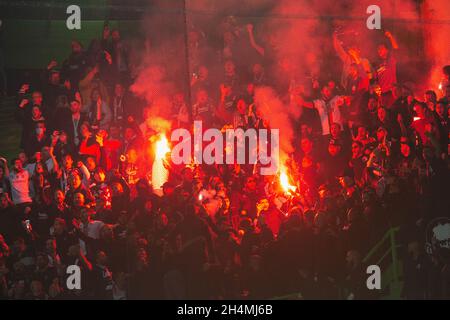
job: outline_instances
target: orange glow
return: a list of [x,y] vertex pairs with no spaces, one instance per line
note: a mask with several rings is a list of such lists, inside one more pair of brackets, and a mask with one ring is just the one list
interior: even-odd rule
[[155,147],[155,158],[158,159],[164,159],[166,155],[166,154],[170,152],[170,149],[168,141],[165,135],[163,134],[162,134],[159,140],[156,142]]
[[287,169],[283,167],[280,170],[280,174],[279,178],[280,184],[285,193],[292,193],[296,191],[297,187],[290,184],[290,179],[287,173]]
[[169,172],[165,164],[165,160],[166,156],[170,151],[168,140],[164,134],[160,134],[157,138],[158,140],[154,142],[155,159],[154,159],[152,167],[152,177],[151,179],[153,188],[155,193],[162,196],[162,187],[167,180],[168,182]]

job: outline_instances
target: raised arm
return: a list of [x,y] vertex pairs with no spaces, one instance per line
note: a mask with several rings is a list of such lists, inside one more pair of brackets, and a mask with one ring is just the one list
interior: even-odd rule
[[263,47],[257,44],[254,38],[253,29],[254,28],[252,24],[247,24],[247,29],[251,46],[262,56],[263,56],[265,55],[265,51]]
[[385,36],[389,39],[392,46],[392,48],[397,50],[399,48],[398,43],[395,38],[390,31],[386,31],[385,34]]
[[75,245],[73,250],[77,250],[76,251],[80,264],[87,269],[87,270],[92,271],[92,264],[82,252],[80,247],[78,246],[80,245]]
[[53,172],[55,172],[58,176],[60,169],[59,171],[59,166],[55,156],[54,153],[54,148],[53,143],[50,147],[49,154],[53,164]]
[[82,172],[83,176],[83,185],[89,187],[90,173],[86,166],[82,163],[84,162],[79,161],[78,163],[78,167],[81,172]]
[[311,109],[314,108],[314,102],[310,101],[305,101],[301,95],[296,95],[295,98],[295,103],[299,106],[309,108]]
[[95,65],[86,75],[83,79],[80,80],[79,86],[80,88],[84,88],[88,87],[94,78],[97,73],[99,72],[99,68],[98,65]]
[[336,33],[333,33],[333,45],[338,55],[342,61],[343,61],[347,60],[349,56],[342,46],[342,45],[338,38]]

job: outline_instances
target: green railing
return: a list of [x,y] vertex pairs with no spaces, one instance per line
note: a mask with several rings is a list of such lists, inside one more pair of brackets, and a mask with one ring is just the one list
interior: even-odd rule
[[[363,260],[364,265],[376,265],[380,266],[382,276],[381,283],[382,291],[386,293],[382,295],[382,299],[400,299],[403,285],[402,278],[402,264],[399,259],[398,250],[401,246],[396,243],[396,235],[399,230],[399,227],[394,227],[389,229],[377,244],[376,243]],[[303,298],[301,292],[298,292],[272,298],[271,300],[294,300]],[[345,299],[345,288],[340,288],[340,295],[342,299]]]
[[386,299],[400,299],[403,282],[401,281],[402,275],[402,264],[397,253],[400,246],[396,241],[396,235],[399,230],[399,227],[393,227],[387,231],[380,241],[372,248],[363,260],[363,263],[367,265],[379,265],[382,271],[382,276],[381,283],[383,291],[387,291],[390,292],[382,297]]

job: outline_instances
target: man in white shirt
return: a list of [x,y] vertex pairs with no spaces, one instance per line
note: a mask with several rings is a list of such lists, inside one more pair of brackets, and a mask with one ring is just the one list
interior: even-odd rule
[[331,124],[336,123],[340,124],[343,128],[344,122],[340,108],[344,104],[344,100],[342,96],[335,96],[333,97],[330,89],[326,84],[321,91],[322,97],[313,101],[314,108],[318,111],[322,128],[322,136],[331,134],[330,133]]
[[48,172],[51,173],[57,172],[59,168],[56,160],[50,147],[46,146],[42,148],[41,152],[36,152],[35,154],[35,158],[36,162],[28,163],[25,167],[24,169],[28,171],[31,177],[35,171],[36,165],[37,162],[41,162],[45,163]]
[[12,171],[10,173],[8,168],[5,163],[6,176],[8,176],[11,186],[12,199],[15,205],[22,205],[31,203],[32,199],[30,195],[30,185],[29,181],[30,177],[28,171],[24,170],[22,162],[19,158],[15,158],[10,162],[14,166]]
[[91,215],[93,214],[93,211],[86,209],[87,210],[82,210],[81,214],[81,218],[80,229],[87,237],[94,239],[99,239],[101,230],[105,224],[101,221],[97,220],[93,220]]

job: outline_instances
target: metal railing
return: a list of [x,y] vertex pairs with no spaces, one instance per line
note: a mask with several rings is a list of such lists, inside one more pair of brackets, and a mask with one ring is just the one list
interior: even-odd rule
[[[381,281],[382,285],[382,289],[389,289],[389,295],[382,295],[382,299],[400,299],[403,282],[401,281],[402,275],[402,264],[399,259],[398,249],[401,247],[396,241],[396,235],[399,230],[399,227],[391,227],[384,235],[372,248],[364,258],[363,263],[367,265],[375,264],[381,267],[382,273],[382,277]],[[269,300],[288,300],[303,299],[301,292],[297,292],[272,298]],[[345,299],[345,288],[339,288],[341,298]]]
[[382,238],[369,252],[363,260],[363,263],[367,265],[379,265],[382,271],[382,289],[389,289],[389,295],[384,298],[390,299],[400,299],[400,296],[403,282],[401,281],[402,269],[402,265],[399,259],[398,250],[401,246],[396,241],[396,235],[399,230],[399,227],[393,227],[388,230]]

